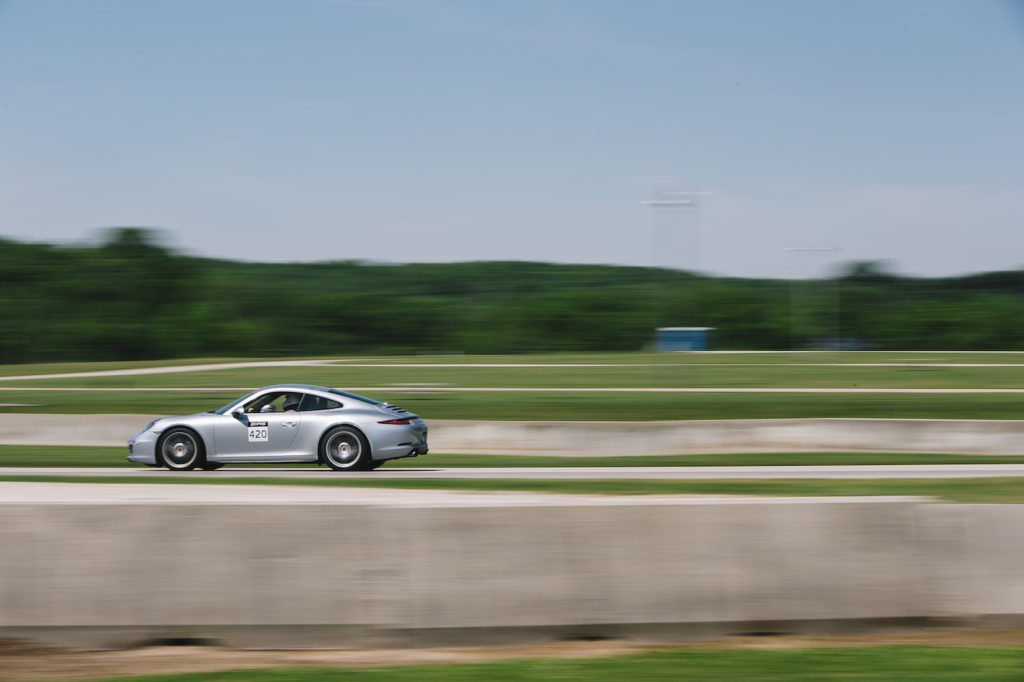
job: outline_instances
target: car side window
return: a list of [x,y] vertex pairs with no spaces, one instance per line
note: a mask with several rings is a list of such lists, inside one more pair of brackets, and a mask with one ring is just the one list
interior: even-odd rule
[[258,413],[262,411],[277,411],[274,402],[276,401],[280,402],[283,395],[282,393],[268,393],[248,402],[244,406],[245,413]]
[[307,394],[303,398],[303,400],[299,407],[299,411],[314,411],[341,408],[341,404],[339,402],[318,396]]
[[265,394],[245,404],[244,411],[248,413],[283,412],[285,411],[296,410],[299,405],[302,394],[292,391],[283,391]]

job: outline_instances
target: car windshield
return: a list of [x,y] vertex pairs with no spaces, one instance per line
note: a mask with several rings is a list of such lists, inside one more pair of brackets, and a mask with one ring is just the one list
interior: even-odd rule
[[216,410],[215,413],[218,414],[225,414],[231,411],[231,409],[237,406],[245,401],[255,394],[255,392],[251,392],[247,394]]

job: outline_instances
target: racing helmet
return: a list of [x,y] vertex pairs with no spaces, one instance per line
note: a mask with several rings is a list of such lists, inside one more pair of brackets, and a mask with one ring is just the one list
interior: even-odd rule
[[297,410],[299,405],[301,401],[301,396],[296,394],[289,394],[285,399],[281,408],[285,411],[292,411]]

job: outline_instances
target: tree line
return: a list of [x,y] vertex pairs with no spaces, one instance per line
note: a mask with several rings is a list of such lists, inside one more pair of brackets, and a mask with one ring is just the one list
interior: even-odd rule
[[912,350],[1024,350],[1024,270],[993,272],[953,278],[921,278],[896,275],[877,263],[852,263],[832,278],[798,281],[720,277],[656,268],[516,262],[476,262],[437,264],[379,264],[356,261],[301,263],[250,263],[187,256],[161,245],[153,233],[139,227],[110,230],[100,243],[88,246],[59,246],[0,239],[0,363],[51,361],[156,359],[178,357],[298,355],[433,352],[506,353],[549,351],[624,351],[649,347],[659,326],[713,326],[713,349],[775,349],[833,347]]

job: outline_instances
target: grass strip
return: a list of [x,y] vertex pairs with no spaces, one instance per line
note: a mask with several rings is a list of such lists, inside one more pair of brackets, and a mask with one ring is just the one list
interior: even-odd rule
[[725,466],[805,466],[950,464],[976,465],[981,464],[1024,464],[1024,456],[997,456],[905,453],[764,453],[630,456],[614,457],[576,457],[456,454],[431,454],[421,458],[397,460],[383,466],[387,468],[418,467],[423,466],[449,468],[482,467],[657,467],[665,466],[682,467]]
[[[681,420],[833,418],[948,419],[1021,419],[1023,394],[904,394],[684,393],[521,392],[505,393],[432,393],[382,390],[370,392],[371,397],[403,406],[427,419],[460,419],[498,421],[636,421]],[[219,408],[241,395],[243,391],[164,391],[159,389],[138,391],[23,390],[0,390],[1,413],[184,415]]]
[[[10,379],[15,376],[32,376],[32,370],[0,365],[0,374],[6,375],[4,386],[26,386],[134,388],[210,386],[256,386],[288,382],[343,386],[367,386],[410,385],[424,387],[523,387],[546,388],[712,387],[925,388],[1024,388],[1024,365],[992,361],[1005,356],[993,356],[973,365],[963,359],[934,363],[921,362],[922,358],[905,357],[889,363],[870,357],[865,364],[838,363],[826,358],[813,357],[773,362],[737,362],[738,356],[703,356],[702,361],[682,362],[670,355],[625,354],[610,361],[605,357],[570,356],[564,359],[536,356],[455,359],[448,362],[419,362],[414,358],[394,359],[364,358],[313,366],[201,367],[210,360],[195,361],[196,368],[184,372],[128,374],[104,376]],[[67,366],[70,373],[116,370],[114,362]],[[38,374],[49,375],[62,373],[39,365]],[[183,361],[168,363],[151,363],[153,367],[194,362]],[[126,369],[146,369],[145,364],[136,362]]]
[[445,387],[490,388],[495,387],[534,388],[837,388],[940,388],[955,389],[1024,387],[1024,365],[972,366],[870,366],[848,365],[831,366],[785,365],[674,365],[548,366],[541,364],[510,366],[383,365],[349,364],[306,366],[266,366],[242,368],[200,369],[169,373],[130,374],[107,376],[5,379],[2,385],[16,387],[146,388],[207,386],[218,387],[257,386],[279,383],[309,383],[330,386],[411,386],[423,391],[443,392]]
[[324,472],[324,478],[267,478],[233,477],[223,470],[218,472],[196,472],[191,476],[96,476],[36,475],[0,475],[0,481],[25,482],[92,483],[176,485],[267,485],[473,491],[481,492],[512,491],[549,493],[620,495],[721,495],[795,497],[870,496],[919,496],[957,503],[1024,504],[1024,478],[1004,477],[949,479],[783,479],[691,480],[645,480],[627,479],[605,480],[461,479],[389,479],[384,475],[372,478],[347,479]]
[[736,650],[674,649],[633,655],[583,659],[533,659],[467,664],[421,665],[358,669],[336,668],[283,668],[112,678],[107,680],[146,682],[252,682],[287,680],[294,682],[505,682],[528,680],[538,682],[576,680],[634,680],[638,682],[676,681],[699,682],[738,680],[749,682],[855,681],[860,682],[1002,682],[1021,679],[1024,674],[1024,650],[1008,647],[943,648],[931,646],[881,646],[871,647],[815,648],[792,650]]
[[[663,466],[689,467],[704,466],[757,466],[925,464],[1024,464],[1024,456],[1002,456],[896,453],[809,453],[773,453],[588,457],[533,456],[472,454],[432,454],[422,457],[395,460],[384,465],[385,470],[389,468],[426,467],[458,468],[477,467],[640,467]],[[125,447],[0,445],[0,467],[55,467],[138,468],[137,464],[126,461],[127,451]],[[245,467],[290,468],[297,465],[250,465]]]
[[63,446],[0,445],[0,467],[81,467],[112,468],[135,467],[139,466],[125,460],[128,454],[127,447]]

